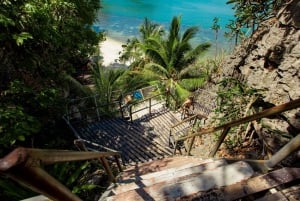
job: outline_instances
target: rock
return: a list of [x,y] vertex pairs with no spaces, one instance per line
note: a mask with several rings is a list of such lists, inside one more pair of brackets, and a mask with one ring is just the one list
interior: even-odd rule
[[300,0],[293,0],[283,8],[280,11],[277,16],[262,23],[248,40],[244,42],[242,46],[236,47],[235,52],[229,56],[227,60],[224,64],[224,69],[222,73],[223,77],[242,77],[244,82],[249,86],[258,89],[263,89],[262,95],[263,95],[265,101],[276,105],[296,99],[300,97],[300,45],[299,41],[300,37]]
[[280,10],[277,16],[278,17],[281,24],[285,25],[294,26],[294,27],[299,29],[300,27],[300,14],[299,9],[300,11],[300,5],[299,0],[294,0],[285,7]]

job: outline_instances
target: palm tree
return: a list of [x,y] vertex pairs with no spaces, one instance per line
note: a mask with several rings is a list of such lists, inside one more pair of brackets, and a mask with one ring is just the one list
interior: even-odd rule
[[135,37],[132,39],[127,41],[127,44],[123,46],[123,51],[120,57],[120,61],[128,61],[132,64],[130,65],[131,69],[136,69],[140,67],[141,66],[145,65],[146,62],[144,56],[144,48],[143,48],[146,43],[146,39],[150,37],[159,37],[163,35],[164,31],[160,25],[155,23],[153,23],[147,18],[145,18],[144,23],[141,25],[139,30],[141,34],[140,38]]
[[140,88],[144,87],[148,82],[140,76],[140,74],[133,71],[129,71],[128,69],[120,68],[105,68],[96,64],[92,69],[93,82],[94,86],[94,94],[99,95],[97,100],[99,105],[101,105],[101,112],[106,115],[110,114],[110,115],[114,113],[119,102],[118,101],[122,96],[122,95]]
[[166,90],[178,101],[175,102],[182,102],[190,93],[190,91],[195,90],[203,84],[203,78],[199,77],[199,73],[195,74],[191,73],[196,67],[196,63],[199,58],[211,45],[207,43],[203,43],[193,47],[191,41],[195,36],[198,30],[198,27],[190,27],[181,34],[180,26],[181,24],[181,17],[173,17],[168,34],[166,37],[159,35],[152,35],[147,38],[143,44],[143,49],[145,53],[145,58],[149,61],[143,68],[144,75],[152,77],[156,82],[162,82]]
[[215,56],[217,56],[218,52],[218,34],[221,27],[220,26],[218,23],[219,22],[219,18],[215,17],[213,20],[212,29],[215,33],[215,41],[216,49]]

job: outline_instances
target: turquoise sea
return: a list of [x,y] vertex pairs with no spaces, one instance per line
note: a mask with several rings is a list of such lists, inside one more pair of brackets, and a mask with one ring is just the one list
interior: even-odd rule
[[142,24],[145,17],[156,23],[162,24],[167,29],[174,15],[175,16],[181,16],[182,20],[182,29],[185,29],[186,27],[195,26],[199,27],[199,33],[195,39],[195,42],[203,42],[205,41],[214,42],[214,33],[211,27],[215,17],[219,18],[219,24],[221,28],[219,36],[220,43],[226,45],[227,41],[223,36],[226,30],[225,27],[233,17],[233,10],[231,9],[231,5],[226,5],[227,0],[101,0],[101,4],[103,8],[101,8],[98,15],[98,19],[94,27],[98,30],[104,30],[107,32],[108,36],[124,42],[129,38],[139,35],[139,26]]

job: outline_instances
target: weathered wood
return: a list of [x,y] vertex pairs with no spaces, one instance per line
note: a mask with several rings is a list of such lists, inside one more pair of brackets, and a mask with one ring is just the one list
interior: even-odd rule
[[281,191],[274,193],[263,197],[259,199],[254,200],[257,201],[289,201]]
[[228,133],[231,128],[232,127],[225,127],[221,135],[218,140],[218,141],[213,148],[210,154],[209,153],[209,157],[214,157],[216,153],[226,137]]
[[[259,176],[234,184],[223,187],[224,188],[215,189],[212,191],[200,191],[197,193],[186,196],[182,196],[179,200],[185,201],[186,200],[223,200],[225,201],[238,200],[255,194],[275,187],[296,180],[300,178],[300,168],[284,168],[269,173],[264,175]],[[264,196],[261,200],[260,198],[259,201],[265,201]],[[273,199],[274,201],[279,199]],[[271,198],[274,197],[270,196]]]
[[126,164],[140,162],[145,162],[150,160],[163,158],[172,155],[172,152],[167,143],[169,135],[169,127],[173,125],[173,123],[179,121],[169,110],[160,110],[156,113],[147,115],[130,123],[125,120],[120,118],[114,119],[110,119],[92,123],[81,128],[78,133],[82,139],[94,142],[102,146],[108,147],[121,152],[123,160]]
[[141,184],[144,187],[154,185],[157,183],[164,182],[170,182],[175,181],[182,180],[198,176],[204,172],[208,170],[211,170],[219,167],[223,165],[227,164],[225,160],[219,159],[221,160],[215,160],[209,161],[205,163],[201,162],[195,163],[190,163],[182,164],[181,166],[177,167],[172,167],[172,165],[169,169],[163,170],[157,170],[156,168],[156,172],[141,175],[137,178],[135,178],[135,182],[133,182],[129,183],[131,179],[126,180],[122,180],[123,185],[118,186],[113,192],[116,194],[122,193],[139,188]]
[[225,187],[222,191],[226,200],[234,200],[259,192],[290,182],[300,178],[300,168],[283,168],[278,170],[277,170],[264,175],[263,175],[249,179],[246,181],[228,186]]
[[263,118],[282,113],[286,111],[300,107],[300,98],[295,100],[282,104],[265,110],[263,111],[249,116],[236,120],[230,122],[219,126],[205,129],[200,128],[195,134],[185,137],[180,138],[180,140],[184,140],[195,136],[200,136],[206,134],[212,133],[223,129],[225,128],[232,127],[245,123]]
[[108,201],[117,200],[132,200],[139,201],[151,198],[150,200],[175,200],[183,196],[195,193],[199,191],[206,191],[213,188],[218,187],[229,185],[246,179],[253,175],[253,171],[249,165],[243,162],[237,162],[229,165],[216,168],[212,170],[207,170],[197,177],[194,175],[190,175],[193,176],[188,178],[182,177],[184,178],[179,177],[169,181],[165,181],[149,186],[144,187],[140,184],[140,188],[126,192],[118,194],[107,199]]
[[269,168],[272,168],[288,156],[295,151],[300,148],[300,134],[299,134],[291,140],[282,148],[273,156],[272,157],[271,159],[266,162],[266,166]]

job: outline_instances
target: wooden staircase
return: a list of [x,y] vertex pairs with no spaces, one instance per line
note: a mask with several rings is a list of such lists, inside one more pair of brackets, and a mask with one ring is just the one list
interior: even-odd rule
[[250,178],[254,173],[250,165],[244,162],[237,162],[229,165],[224,159],[209,159],[203,160],[199,158],[184,156],[177,156],[154,161],[132,166],[125,170],[120,176],[117,183],[111,185],[107,192],[103,194],[99,201],[115,201],[120,200],[124,201],[161,200],[180,200],[187,196],[192,195],[200,191],[206,191],[224,186],[230,185]]
[[[122,118],[107,119],[87,124],[74,126],[79,139],[82,139],[93,143],[90,144],[86,144],[86,146],[89,150],[104,151],[100,147],[106,147],[120,152],[122,157],[123,164],[132,164],[150,161],[168,157],[173,155],[173,149],[169,147],[169,139],[170,127],[180,121],[180,117],[165,108],[163,108],[153,113],[144,115],[141,117],[132,121],[132,122]],[[186,122],[176,127],[175,131],[185,130],[191,126],[190,122]],[[98,147],[92,144],[99,145]]]

